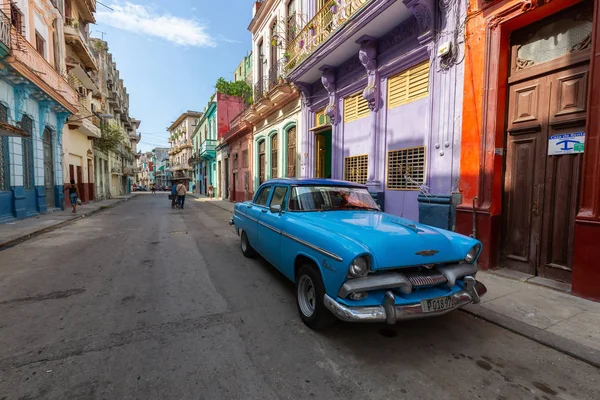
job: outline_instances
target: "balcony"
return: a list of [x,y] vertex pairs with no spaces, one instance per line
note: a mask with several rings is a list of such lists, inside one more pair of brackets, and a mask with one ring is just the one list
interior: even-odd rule
[[192,144],[190,140],[183,142],[180,146],[182,149],[187,148],[192,148]]
[[10,53],[11,45],[11,22],[9,17],[0,10],[0,57],[4,57]]
[[200,147],[199,154],[200,158],[203,158],[208,160],[213,159],[216,157],[216,152],[217,140],[211,139],[207,139],[202,142],[202,143]]
[[71,22],[71,24],[65,24],[64,29],[65,42],[70,46],[86,68],[95,71],[99,70],[96,61],[96,60],[91,51],[88,44],[87,38],[82,31],[74,26],[75,22]]
[[101,136],[100,121],[84,104],[80,103],[77,107],[77,112],[69,118],[67,122],[69,129],[76,129],[80,132],[85,135],[89,138],[100,138]]
[[285,71],[291,71],[312,53],[317,48],[324,43],[335,33],[349,20],[368,3],[373,0],[343,0],[335,2],[330,2],[320,9],[315,15],[304,27],[292,41],[288,42],[285,67]]
[[[26,78],[74,115],[77,111],[78,98],[76,91],[72,88],[64,77],[60,75],[48,61],[42,56],[37,51],[19,32],[18,34],[15,27],[11,25],[11,43],[17,43],[19,44],[11,47],[12,54],[5,58],[6,62],[20,74]],[[33,97],[37,96],[34,92]]]
[[114,165],[111,169],[111,174],[114,175],[122,175],[122,167],[117,165]]

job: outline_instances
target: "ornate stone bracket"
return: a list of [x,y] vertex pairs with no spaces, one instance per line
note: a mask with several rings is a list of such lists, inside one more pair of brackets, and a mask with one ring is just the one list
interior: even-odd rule
[[335,70],[333,67],[325,65],[320,68],[322,72],[321,82],[329,95],[329,102],[326,108],[325,113],[330,119],[332,125],[336,125],[339,121],[338,116],[338,112],[336,102],[336,98],[335,85],[336,81]]
[[375,38],[365,35],[358,39],[356,43],[360,45],[359,58],[367,73],[367,85],[363,92],[363,97],[367,100],[369,107],[372,112],[377,112],[380,106],[379,86],[377,70],[377,42]]
[[47,115],[50,110],[50,109],[52,102],[49,100],[43,100],[39,102],[39,124],[40,138],[44,139],[43,138],[44,132],[46,125]]
[[65,124],[70,113],[66,112],[61,112],[56,114],[57,124],[57,134],[58,144],[62,143],[62,136],[64,124]]
[[295,82],[295,85],[298,89],[300,91],[302,104],[303,107],[310,108],[310,107],[312,103],[310,95],[310,85],[304,82]]
[[15,107],[15,123],[20,123],[23,113],[23,108],[26,100],[30,99],[31,93],[31,89],[24,84],[21,84],[14,87]]
[[435,14],[435,6],[433,0],[403,0],[404,5],[412,12],[417,20],[419,27],[419,35],[418,39],[421,44],[423,44],[431,40],[434,36]]

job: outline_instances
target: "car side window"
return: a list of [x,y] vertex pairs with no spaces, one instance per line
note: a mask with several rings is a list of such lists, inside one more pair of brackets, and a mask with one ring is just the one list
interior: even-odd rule
[[270,206],[279,205],[283,208],[283,203],[287,193],[288,188],[283,186],[279,186],[274,189],[273,195],[270,204]]
[[255,204],[261,206],[266,206],[267,201],[272,188],[271,186],[267,186],[263,188],[262,188],[256,198]]

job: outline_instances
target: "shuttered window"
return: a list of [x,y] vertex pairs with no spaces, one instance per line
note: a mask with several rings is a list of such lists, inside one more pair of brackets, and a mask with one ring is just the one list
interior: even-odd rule
[[425,146],[407,148],[389,151],[387,158],[387,180],[386,187],[390,190],[419,190],[420,186],[424,184],[425,174]]
[[428,96],[429,92],[429,73],[430,65],[428,60],[389,78],[388,81],[388,108],[393,108]]
[[362,184],[366,184],[367,180],[368,172],[368,155],[360,155],[356,156],[346,157],[344,161],[344,180],[348,181]]
[[344,122],[350,122],[368,116],[370,112],[367,100],[362,96],[362,91],[350,96],[349,96],[344,99]]
[[322,109],[315,114],[315,124],[314,126],[315,128],[323,126],[330,124],[330,120],[328,116],[326,115],[325,110],[326,109]]

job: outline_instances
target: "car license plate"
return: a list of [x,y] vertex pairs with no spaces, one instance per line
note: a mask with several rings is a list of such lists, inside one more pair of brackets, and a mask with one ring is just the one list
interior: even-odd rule
[[422,310],[424,313],[440,311],[452,308],[456,305],[452,296],[445,296],[447,297],[442,297],[425,300],[422,300],[421,303]]

